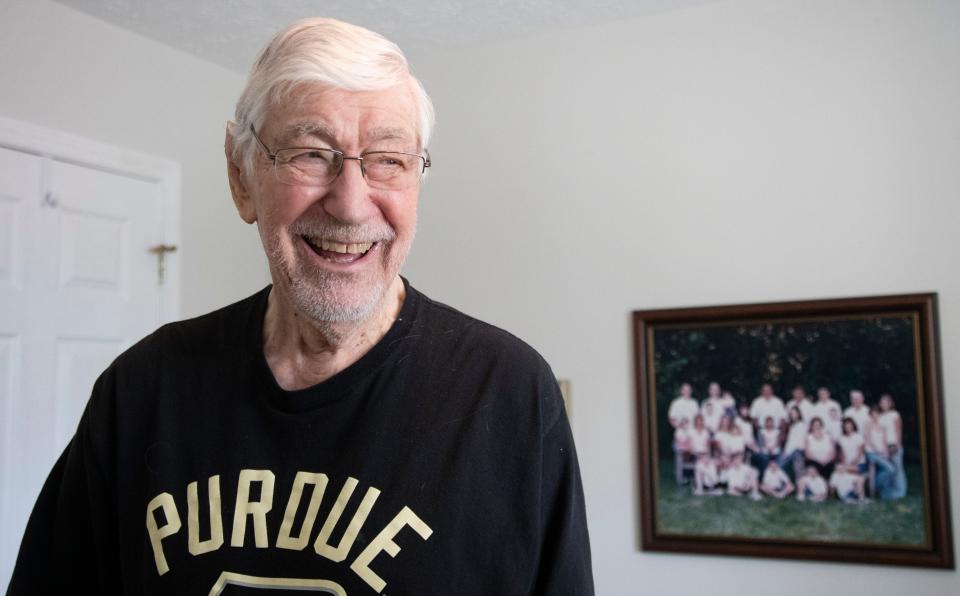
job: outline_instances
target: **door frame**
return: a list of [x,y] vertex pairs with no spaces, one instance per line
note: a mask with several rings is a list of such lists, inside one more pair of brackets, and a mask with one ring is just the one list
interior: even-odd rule
[[[160,241],[164,244],[180,246],[181,167],[177,162],[108,144],[30,123],[0,116],[0,146],[18,151],[143,180],[157,184],[160,191]],[[164,281],[159,287],[158,323],[162,324],[180,319],[180,265],[181,251],[166,255]]]

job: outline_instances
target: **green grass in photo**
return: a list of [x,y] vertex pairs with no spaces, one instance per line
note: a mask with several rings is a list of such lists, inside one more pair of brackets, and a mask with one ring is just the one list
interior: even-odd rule
[[919,492],[920,472],[917,466],[906,466],[909,491],[905,498],[891,501],[873,500],[864,504],[846,504],[834,498],[821,503],[799,502],[794,495],[782,500],[765,497],[757,502],[746,497],[718,496],[694,496],[688,486],[677,486],[672,474],[674,462],[665,460],[660,463],[660,479],[657,506],[658,531],[662,534],[707,537],[733,537],[828,542],[848,542],[887,545],[919,546],[926,543],[922,498]]

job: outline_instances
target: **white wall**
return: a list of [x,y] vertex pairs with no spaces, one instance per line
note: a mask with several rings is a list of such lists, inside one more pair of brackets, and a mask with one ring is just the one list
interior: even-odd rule
[[82,136],[90,139],[177,161],[182,165],[181,248],[172,258],[179,259],[181,270],[181,316],[196,315],[248,295],[269,281],[256,230],[243,224],[234,211],[228,189],[222,148],[225,123],[232,116],[234,103],[243,83],[243,76],[136,35],[47,0],[4,0],[0,20],[0,115]]
[[411,57],[437,104],[439,124],[432,148],[435,164],[421,201],[420,233],[406,272],[414,284],[435,297],[513,331],[541,350],[559,375],[573,380],[572,419],[585,480],[598,594],[732,594],[734,581],[745,594],[814,594],[883,595],[960,594],[960,576],[952,571],[643,553],[639,551],[631,314],[634,309],[929,291],[939,291],[948,444],[954,503],[960,494],[960,408],[949,396],[960,383],[960,278],[956,267],[960,213],[960,2],[950,1],[735,0],[625,22],[513,42]]

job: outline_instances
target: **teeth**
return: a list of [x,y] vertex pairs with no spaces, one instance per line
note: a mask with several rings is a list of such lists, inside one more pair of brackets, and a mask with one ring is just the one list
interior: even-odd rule
[[366,252],[371,248],[373,243],[352,243],[348,244],[322,239],[310,238],[311,242],[325,251],[335,252],[343,254],[361,254]]

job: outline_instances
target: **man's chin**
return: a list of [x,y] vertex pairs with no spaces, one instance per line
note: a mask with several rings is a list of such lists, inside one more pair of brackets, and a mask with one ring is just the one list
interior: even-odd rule
[[368,288],[364,291],[352,290],[348,288],[320,288],[296,281],[291,289],[291,298],[297,311],[315,323],[320,324],[362,322],[372,317],[383,300],[384,290],[383,286]]

